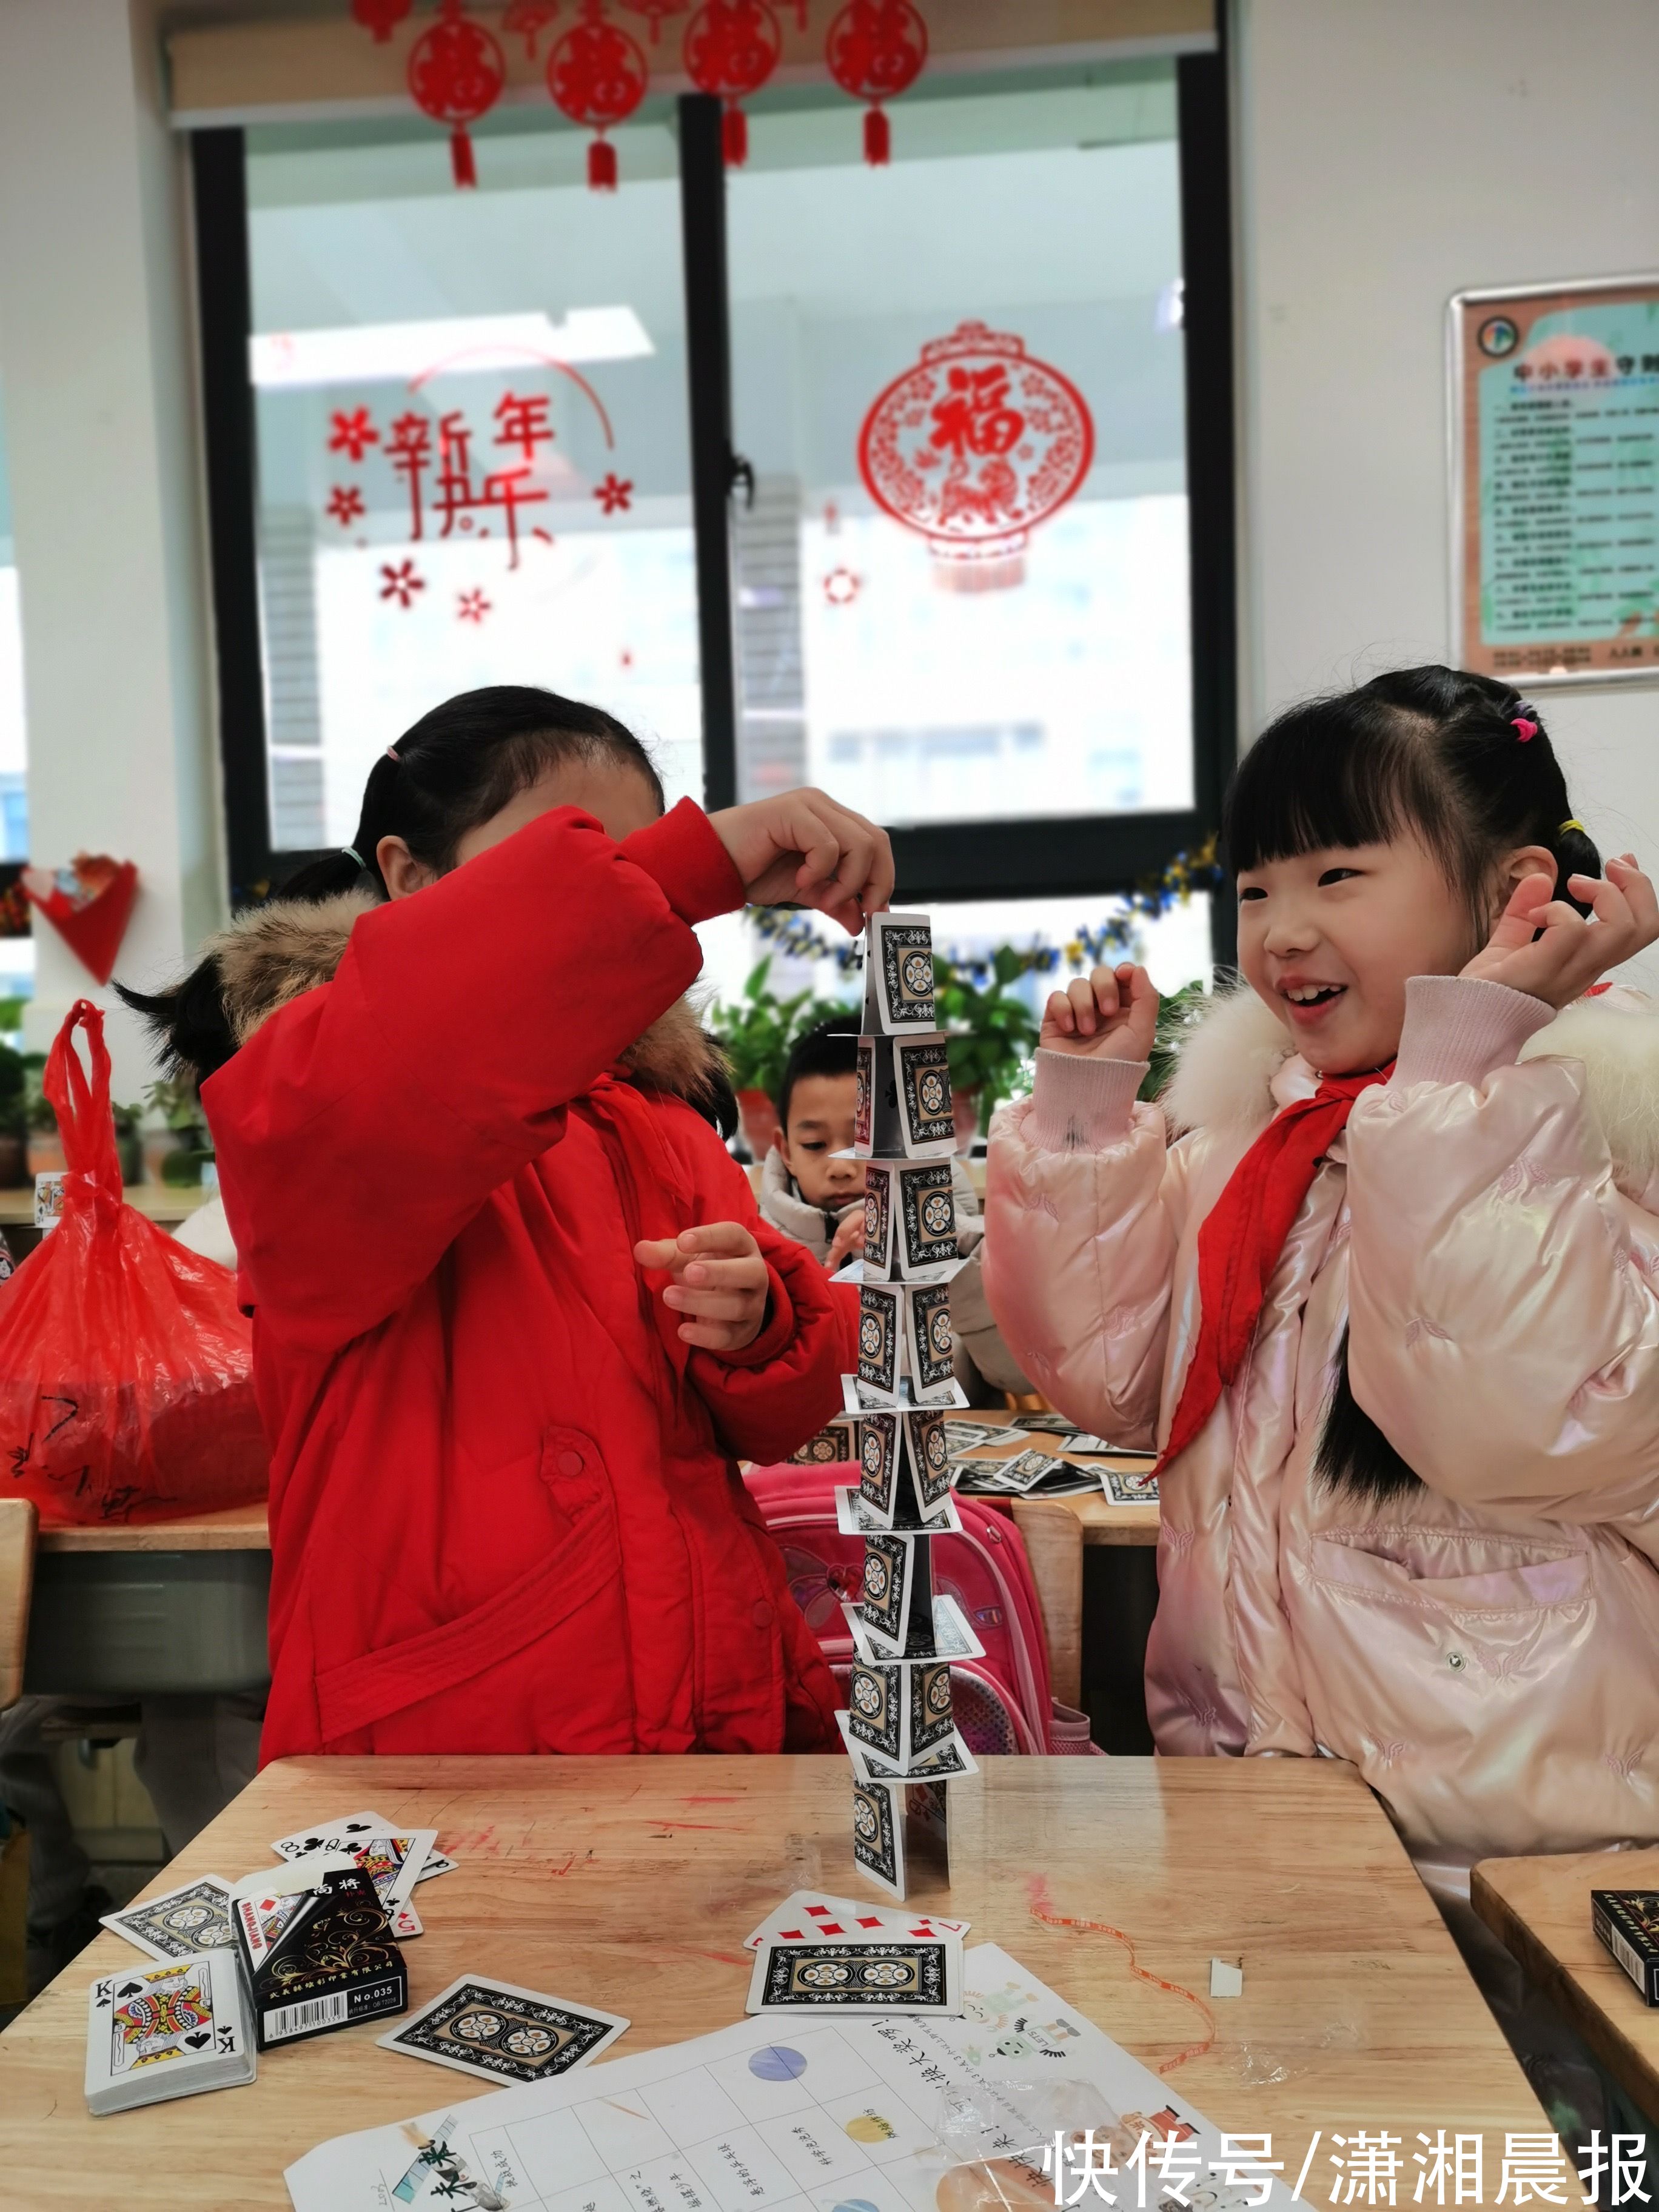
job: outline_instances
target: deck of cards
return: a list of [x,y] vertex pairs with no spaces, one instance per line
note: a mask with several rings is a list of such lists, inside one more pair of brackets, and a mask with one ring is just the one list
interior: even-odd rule
[[89,1989],[85,2094],[89,2109],[95,2117],[254,2081],[257,2069],[255,2049],[234,1955],[222,1948],[100,1977]]

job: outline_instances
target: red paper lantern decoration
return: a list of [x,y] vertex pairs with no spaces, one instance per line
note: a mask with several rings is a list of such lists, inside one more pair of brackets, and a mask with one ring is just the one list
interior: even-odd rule
[[351,14],[354,21],[370,32],[376,43],[389,42],[393,28],[410,14],[413,0],[351,0]]
[[418,39],[410,53],[407,76],[411,96],[423,112],[450,127],[453,172],[457,186],[474,186],[477,179],[468,127],[492,108],[504,87],[507,68],[500,46],[490,33],[466,18],[463,0],[441,0],[438,19]]
[[644,16],[648,19],[650,40],[653,46],[659,42],[661,23],[665,18],[683,13],[691,4],[691,0],[620,0],[620,3],[630,13]]
[[826,45],[826,61],[831,75],[844,92],[871,103],[864,118],[864,149],[866,163],[883,166],[890,161],[890,138],[889,122],[881,103],[906,91],[920,74],[927,55],[928,40],[926,22],[910,0],[852,0],[831,21]]
[[760,89],[772,76],[781,51],[781,33],[768,0],[705,0],[686,28],[683,52],[687,73],[702,91],[720,97],[726,103],[723,128],[723,153],[727,166],[741,166],[748,155],[746,118],[738,101]]
[[535,60],[537,53],[537,41],[541,32],[553,22],[558,13],[558,0],[510,0],[502,15],[501,28],[505,33],[524,37],[526,58]]
[[603,135],[608,128],[623,121],[637,108],[646,92],[649,69],[643,51],[631,34],[605,19],[604,0],[582,0],[584,21],[566,32],[556,43],[550,54],[546,79],[554,104],[573,121],[592,127],[598,134],[587,150],[589,188],[615,190],[617,179],[617,151]]
[[878,397],[861,425],[858,447],[860,471],[873,501],[893,519],[923,535],[941,567],[939,579],[961,587],[1018,580],[1028,534],[1079,492],[1093,462],[1095,429],[1082,393],[1060,371],[1027,355],[1023,339],[972,321],[922,348],[919,362],[894,380]]

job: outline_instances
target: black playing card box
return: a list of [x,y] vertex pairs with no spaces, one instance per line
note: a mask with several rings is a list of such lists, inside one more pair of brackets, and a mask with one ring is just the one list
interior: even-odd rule
[[1590,1897],[1594,1934],[1635,1984],[1647,2006],[1659,2005],[1659,1893],[1643,1891],[1592,1890]]
[[232,1890],[231,1915],[238,1960],[258,2048],[262,2051],[350,2025],[404,2012],[408,2006],[407,1971],[371,1879],[352,1859],[337,1854],[319,1853],[246,1879]]

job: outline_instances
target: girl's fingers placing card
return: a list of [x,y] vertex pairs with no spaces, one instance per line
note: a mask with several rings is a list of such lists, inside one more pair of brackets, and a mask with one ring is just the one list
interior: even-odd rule
[[871,914],[886,908],[893,888],[893,861],[886,831],[817,790],[802,789],[744,806],[722,810],[708,817],[738,870],[751,902],[798,900],[820,909],[855,933]]

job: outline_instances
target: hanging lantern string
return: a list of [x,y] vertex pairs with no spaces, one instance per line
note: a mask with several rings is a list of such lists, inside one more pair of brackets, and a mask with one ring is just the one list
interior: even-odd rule
[[467,17],[463,0],[442,0],[437,18],[416,42],[410,52],[407,74],[410,94],[423,112],[450,127],[453,173],[457,186],[476,186],[477,175],[468,125],[480,119],[496,102],[506,82],[506,62],[500,46],[489,32]]
[[864,120],[864,153],[869,166],[885,166],[890,159],[890,127],[883,103],[907,90],[920,74],[927,57],[928,38],[926,22],[911,0],[851,0],[831,21],[826,40],[825,62],[836,83],[852,96],[870,102]]
[[682,54],[686,73],[700,89],[723,100],[722,149],[726,166],[740,167],[746,161],[748,149],[747,119],[739,102],[761,89],[771,77],[781,55],[782,37],[775,15],[767,0],[705,0],[686,27]]
[[582,21],[563,33],[550,50],[547,70],[548,89],[556,106],[574,122],[592,128],[597,134],[588,148],[587,174],[590,190],[615,190],[618,173],[617,151],[604,133],[634,112],[646,94],[649,69],[643,50],[629,32],[606,19],[604,0],[582,0]]

